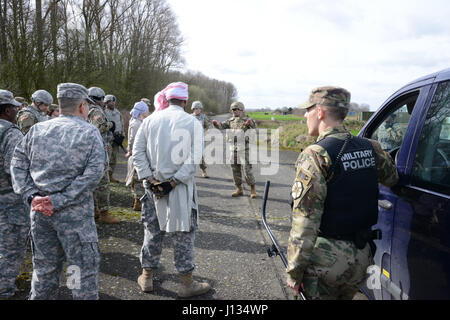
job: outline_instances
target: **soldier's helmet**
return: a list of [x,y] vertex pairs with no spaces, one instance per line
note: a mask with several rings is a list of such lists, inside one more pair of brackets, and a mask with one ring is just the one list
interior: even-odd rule
[[113,95],[109,95],[111,94],[107,95],[106,95],[104,99],[104,103],[106,103],[110,101],[116,102],[114,101],[116,101],[116,97]]
[[198,109],[203,109],[203,106],[201,102],[199,101],[195,101],[192,103],[191,110]]
[[53,102],[53,98],[51,94],[45,90],[38,90],[33,93],[31,98],[32,102],[41,103],[46,104],[44,105],[50,106]]
[[233,102],[230,107],[230,111],[232,111],[234,109],[238,109],[242,111],[246,110],[245,109],[244,104],[241,102]]
[[141,101],[147,104],[148,107],[151,107],[151,101],[147,98],[142,98]]
[[97,87],[92,87],[88,89],[88,96],[94,100],[97,101],[103,101],[104,97],[105,97],[105,93],[101,88]]

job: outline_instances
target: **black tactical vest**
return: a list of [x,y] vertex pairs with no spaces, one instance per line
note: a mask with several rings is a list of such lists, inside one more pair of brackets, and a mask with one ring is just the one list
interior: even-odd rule
[[331,157],[333,173],[329,171],[329,174],[334,174],[328,184],[323,215],[320,227],[320,236],[346,240],[353,240],[356,234],[363,230],[367,230],[377,222],[378,210],[378,185],[377,176],[376,153],[370,141],[366,139],[351,136],[343,150],[344,141],[333,137],[328,137],[316,143],[323,147]]

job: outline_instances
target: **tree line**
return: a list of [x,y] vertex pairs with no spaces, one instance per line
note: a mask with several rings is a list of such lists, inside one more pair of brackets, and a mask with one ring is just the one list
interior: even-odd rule
[[143,96],[153,100],[154,95],[172,81],[184,81],[190,85],[190,101],[202,100],[207,111],[220,112],[227,110],[231,102],[236,98],[237,92],[233,84],[209,78],[198,72],[180,72],[185,63],[180,51],[184,40],[176,21],[176,17],[166,0],[0,0],[0,87],[11,91],[17,96],[29,98],[36,89],[44,89],[56,96],[56,85],[62,82],[74,82],[83,84],[87,87],[96,86],[100,87],[107,93],[113,94],[118,98],[119,106],[129,108]]

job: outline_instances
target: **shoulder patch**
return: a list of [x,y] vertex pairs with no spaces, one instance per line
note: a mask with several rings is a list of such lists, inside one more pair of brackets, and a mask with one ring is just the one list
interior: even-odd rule
[[303,166],[301,166],[298,171],[297,175],[291,190],[291,195],[294,201],[294,208],[298,208],[302,200],[312,186],[312,173],[311,173]]

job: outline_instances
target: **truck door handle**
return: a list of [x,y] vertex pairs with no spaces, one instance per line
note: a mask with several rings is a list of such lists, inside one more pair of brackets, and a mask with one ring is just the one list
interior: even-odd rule
[[378,200],[378,206],[384,209],[388,210],[392,209],[392,203],[390,201],[386,200]]

